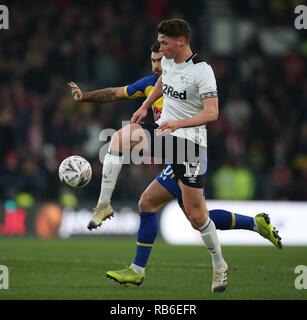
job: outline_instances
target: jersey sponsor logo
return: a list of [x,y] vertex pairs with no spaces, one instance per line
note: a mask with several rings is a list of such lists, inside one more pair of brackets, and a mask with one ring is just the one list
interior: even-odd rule
[[180,92],[174,89],[171,85],[163,84],[163,94],[165,94],[173,98],[178,98],[182,100],[186,100],[187,98],[187,93],[186,91]]

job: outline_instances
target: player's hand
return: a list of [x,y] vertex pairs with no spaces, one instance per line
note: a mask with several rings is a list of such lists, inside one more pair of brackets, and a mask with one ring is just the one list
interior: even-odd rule
[[174,121],[166,121],[161,123],[159,127],[156,131],[156,135],[159,136],[164,136],[174,131],[179,128],[179,125],[177,121],[176,120]]
[[71,89],[72,95],[75,101],[81,101],[83,96],[83,94],[81,90],[77,84],[73,82],[69,82],[68,85],[69,85]]
[[131,122],[136,123],[138,123],[143,120],[142,119],[146,117],[148,112],[147,108],[146,108],[142,106],[133,114],[133,115],[131,119]]

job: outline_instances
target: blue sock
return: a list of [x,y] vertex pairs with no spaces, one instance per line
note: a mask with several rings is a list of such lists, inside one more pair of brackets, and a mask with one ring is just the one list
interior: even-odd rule
[[225,210],[220,209],[216,209],[214,210],[210,210],[209,213],[210,218],[215,222],[216,228],[220,230],[239,229],[251,230],[252,232],[254,229],[254,221],[253,217],[243,215],[230,212]]
[[144,268],[145,268],[153,245],[157,234],[157,212],[140,212],[140,225],[137,237],[137,242],[136,255],[133,263]]

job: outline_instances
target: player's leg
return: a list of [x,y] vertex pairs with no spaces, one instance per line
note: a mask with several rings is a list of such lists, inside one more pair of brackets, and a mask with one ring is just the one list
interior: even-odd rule
[[[212,219],[216,226],[216,229],[223,230],[242,229],[254,231],[257,231],[257,224],[255,219],[258,215],[254,218],[244,215],[230,212],[225,210],[219,209],[209,210],[209,215],[210,219]],[[171,165],[167,165],[162,171],[155,179],[177,200],[178,204],[189,221],[190,219],[188,214],[184,208],[182,200],[182,193],[172,167]]]
[[[246,215],[228,211],[223,209],[214,209],[208,211],[210,217],[218,230],[232,230],[239,229],[251,231],[259,233],[262,236],[267,239],[278,248],[282,248],[281,238],[278,234],[278,230],[270,223],[270,219],[268,215],[264,213],[260,213],[253,217]],[[182,200],[182,193],[175,176],[171,165],[168,165],[155,179],[171,194],[176,198],[179,205],[182,210],[189,221],[190,219],[188,212],[184,208]]]
[[240,229],[252,231],[259,233],[263,237],[269,240],[275,246],[280,249],[282,248],[281,238],[278,234],[278,230],[270,223],[270,219],[268,214],[264,213],[260,213],[253,217],[241,214],[236,213],[221,209],[214,209],[209,211],[209,217],[213,220],[215,224],[217,229],[222,230],[231,230]]
[[[278,230],[270,223],[270,219],[268,214],[264,213],[260,213],[253,217],[250,216],[232,212],[222,209],[214,209],[208,211],[210,219],[215,223],[216,229],[221,230],[232,230],[239,229],[257,232],[263,237],[270,241],[273,245],[280,249],[282,248],[281,238],[278,233]],[[163,181],[165,188],[169,190],[176,198],[180,207],[186,216],[189,221],[190,219],[189,214],[184,208],[182,200],[182,195],[181,190],[176,179],[172,179],[171,176],[173,172],[171,168],[168,176],[163,176],[164,180]]]
[[174,161],[172,167],[177,178],[182,192],[182,200],[185,210],[188,214],[192,227],[199,231],[204,242],[212,258],[213,270],[212,292],[222,292],[226,289],[227,283],[227,275],[228,267],[223,257],[221,248],[214,223],[210,218],[205,201],[204,194],[204,178],[207,168],[207,151],[205,147],[193,143],[189,140],[175,137],[173,143],[173,153]]
[[160,208],[175,197],[169,192],[156,180],[154,180],[143,193],[139,201],[140,224],[137,236],[137,244],[135,257],[133,262],[129,268],[117,271],[108,271],[107,276],[120,283],[131,283],[136,285],[140,285],[143,282],[145,274],[145,268],[147,263],[158,231],[157,214]]
[[132,123],[122,128],[115,133],[112,137],[108,151],[104,158],[103,165],[102,177],[101,190],[99,198],[98,203],[106,202],[110,203],[111,199],[117,180],[118,176],[123,164],[124,157],[123,155],[125,151],[129,151],[133,148],[140,143],[142,138],[146,139],[144,131],[140,125],[135,123]]
[[[271,242],[275,246],[279,249],[282,249],[282,238],[279,236],[278,231],[270,222],[270,218],[268,214],[264,213],[260,213],[253,217],[241,214],[231,212],[226,210],[220,209],[214,209],[208,211],[210,219],[214,222],[217,230],[227,231],[228,230],[238,230],[238,229],[251,231],[256,232],[263,237]],[[181,196],[177,199],[178,203],[188,220],[190,220],[189,214],[184,208],[182,203]]]
[[183,200],[183,204],[186,212],[188,212],[188,216],[191,224],[193,228],[200,231],[203,239],[208,248],[209,251],[212,256],[213,267],[217,268],[226,264],[221,253],[221,250],[217,236],[214,222],[210,219],[203,194],[203,190],[200,188],[196,188],[180,183],[180,187],[182,191]]
[[112,137],[110,145],[107,153],[105,156],[103,163],[101,189],[97,205],[94,211],[90,221],[88,225],[88,229],[98,228],[105,219],[110,218],[113,214],[113,210],[110,204],[111,199],[118,177],[120,171],[122,167],[124,159],[123,155],[125,151],[128,151],[138,145],[142,148],[142,147],[146,148],[147,144],[146,136],[144,131],[140,125],[134,123],[126,126],[116,132]]
[[223,257],[221,248],[217,234],[214,222],[210,219],[208,211],[206,206],[202,188],[197,188],[186,185],[184,183],[180,183],[183,199],[183,204],[186,211],[189,215],[190,222],[194,229],[199,231],[204,242],[207,247],[212,259],[213,273],[212,292],[222,292],[226,289],[227,283],[227,276],[228,266]]
[[[259,219],[259,215],[253,218],[249,216],[231,212],[226,210],[220,209],[214,209],[208,211],[210,219],[215,223],[216,229],[221,230],[229,230],[240,229],[259,232],[258,224],[257,219]],[[166,186],[165,186],[168,190],[170,189],[172,193],[176,195],[176,197],[178,204],[184,213],[188,220],[190,220],[189,214],[185,209],[183,205],[182,198],[182,193],[180,188],[176,179],[172,179],[168,177],[165,181]]]

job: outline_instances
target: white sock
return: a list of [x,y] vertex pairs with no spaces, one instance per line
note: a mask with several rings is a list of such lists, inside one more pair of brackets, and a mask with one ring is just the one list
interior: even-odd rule
[[224,267],[226,263],[222,255],[221,248],[217,234],[215,225],[213,221],[208,217],[208,219],[204,225],[199,229],[203,240],[208,249],[209,252],[212,258],[213,269],[214,268],[219,268]]
[[253,231],[258,232],[259,232],[258,229],[257,223],[256,222],[254,218],[254,227]]
[[108,152],[105,156],[103,166],[102,175],[101,190],[98,202],[98,204],[102,202],[106,203],[110,203],[111,199],[117,180],[120,171],[122,167],[123,161],[123,156],[115,155]]
[[139,273],[145,273],[145,268],[137,265],[133,263],[131,264],[131,268],[132,268],[134,272]]

